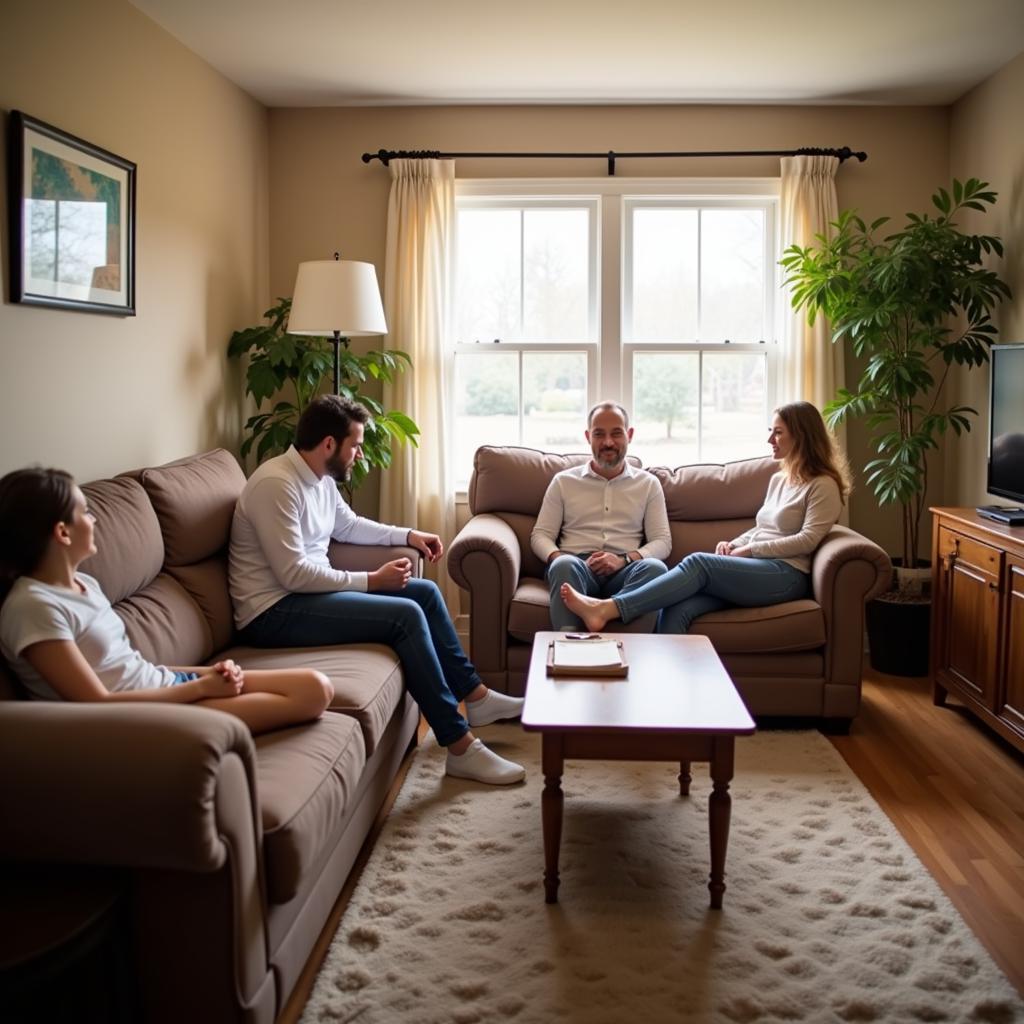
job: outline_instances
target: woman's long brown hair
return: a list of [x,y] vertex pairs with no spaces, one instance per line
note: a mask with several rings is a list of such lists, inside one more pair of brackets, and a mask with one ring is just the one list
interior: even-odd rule
[[793,443],[792,449],[784,461],[784,469],[792,480],[806,483],[818,476],[825,475],[831,477],[839,488],[841,499],[845,503],[851,489],[851,478],[846,458],[839,449],[833,436],[828,430],[817,407],[808,402],[799,401],[780,406],[775,411],[790,433]]

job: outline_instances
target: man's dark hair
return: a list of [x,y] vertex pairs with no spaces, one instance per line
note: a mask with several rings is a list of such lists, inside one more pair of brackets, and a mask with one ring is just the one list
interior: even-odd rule
[[365,424],[371,418],[368,410],[362,405],[350,399],[332,394],[319,396],[310,402],[300,417],[296,427],[295,446],[301,451],[309,451],[317,447],[325,437],[331,436],[340,443],[348,436],[353,423]]

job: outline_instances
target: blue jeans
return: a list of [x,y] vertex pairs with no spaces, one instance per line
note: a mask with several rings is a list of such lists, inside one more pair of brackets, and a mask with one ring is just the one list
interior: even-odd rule
[[751,607],[767,606],[806,597],[810,592],[810,576],[779,559],[736,557],[699,552],[687,556],[674,568],[645,586],[613,597],[624,624],[651,611],[660,610],[657,633],[686,633],[694,619],[701,615],[730,606]]
[[453,744],[468,731],[469,725],[456,706],[482,682],[463,650],[437,586],[431,581],[413,577],[402,591],[290,593],[239,631],[242,642],[261,647],[297,647],[360,643],[378,643],[392,647],[400,659],[407,688],[443,747]]
[[592,597],[607,598],[617,594],[624,594],[656,579],[668,571],[661,560],[647,558],[631,563],[612,575],[603,577],[596,575],[586,564],[586,555],[561,555],[548,565],[546,574],[550,595],[550,614],[553,630],[582,630],[583,622],[567,609],[559,594],[560,585],[567,582],[579,592]]

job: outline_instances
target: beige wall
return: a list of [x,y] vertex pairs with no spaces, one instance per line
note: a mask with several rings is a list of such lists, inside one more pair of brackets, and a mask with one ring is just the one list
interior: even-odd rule
[[[1024,53],[953,105],[951,119],[951,173],[958,178],[977,177],[989,182],[999,194],[995,207],[985,215],[968,213],[963,223],[974,231],[1001,236],[1005,247],[1005,259],[993,259],[990,264],[1010,286],[1015,296],[998,309],[995,319],[1003,342],[1024,343],[1024,146],[1024,134],[1021,129],[1024,100]],[[989,373],[987,367],[957,374],[953,390],[954,396],[980,413],[970,435],[946,447],[946,485],[942,503],[970,507],[995,501],[1006,503],[1006,499],[986,495],[986,469],[988,434]]]
[[[361,153],[382,148],[457,151],[576,151],[784,149],[810,145],[850,147],[870,154],[867,163],[847,162],[840,170],[837,183],[840,207],[856,206],[868,217],[920,209],[949,172],[947,108],[707,107],[545,107],[464,107],[271,110],[270,117],[270,284],[273,294],[291,294],[296,267],[301,260],[328,257],[333,251],[375,263],[382,274],[389,175],[380,163],[362,164]],[[768,176],[778,174],[777,158],[619,161],[618,176]],[[604,162],[463,160],[456,165],[459,177],[604,176]],[[895,544],[897,523],[893,510],[878,510],[865,486],[855,492],[851,509],[853,524],[887,545]],[[851,457],[858,468],[867,460],[862,431],[855,424],[850,432]],[[359,498],[372,508],[373,490]]]
[[226,344],[232,330],[256,321],[267,296],[267,114],[264,108],[226,80],[124,0],[12,0],[0,11],[0,108],[20,110],[138,163],[136,317],[124,318],[10,304],[6,207],[0,217],[4,305],[0,306],[0,473],[35,461],[64,467],[85,480],[222,444],[237,449],[242,414],[239,370],[225,361]]

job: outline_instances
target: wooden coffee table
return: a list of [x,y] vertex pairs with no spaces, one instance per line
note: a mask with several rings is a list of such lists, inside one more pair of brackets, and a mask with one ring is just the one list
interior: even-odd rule
[[628,678],[547,677],[546,662],[549,642],[565,635],[545,631],[535,635],[522,720],[524,729],[542,733],[542,761],[545,784],[542,796],[542,817],[545,857],[545,900],[557,903],[559,855],[564,797],[560,784],[566,759],[679,761],[680,794],[689,795],[691,761],[709,761],[713,788],[709,801],[711,864],[709,885],[711,907],[720,910],[725,890],[724,872],[731,808],[729,785],[734,773],[734,737],[753,734],[756,726],[707,637],[695,635],[605,634],[622,642],[629,669]]

